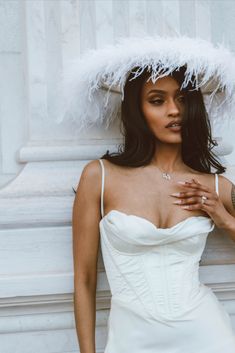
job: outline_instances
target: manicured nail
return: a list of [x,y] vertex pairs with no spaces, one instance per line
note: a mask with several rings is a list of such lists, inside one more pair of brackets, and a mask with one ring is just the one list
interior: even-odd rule
[[174,204],[180,204],[181,202],[181,200],[177,200],[172,203]]
[[187,183],[183,181],[179,181],[176,183],[184,185]]
[[188,209],[190,207],[188,206],[180,206],[184,209]]
[[171,193],[173,194],[169,194],[172,196],[180,196],[180,193]]

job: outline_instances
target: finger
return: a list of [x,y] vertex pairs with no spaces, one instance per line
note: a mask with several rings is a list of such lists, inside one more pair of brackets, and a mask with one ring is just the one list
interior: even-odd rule
[[[195,189],[194,191],[180,192],[178,194],[178,198],[186,198],[195,196],[198,197],[206,196],[207,198],[211,200],[217,201],[220,199],[215,191],[203,191],[200,189]],[[177,193],[173,194],[176,195],[176,194]]]
[[209,199],[205,200],[203,201],[205,202],[202,202],[202,198],[200,197],[190,197],[192,198],[185,199],[181,199],[179,204],[184,205],[198,204],[203,205],[201,204],[212,205],[210,206],[214,205],[214,201]]
[[190,190],[190,191],[174,193],[169,195],[171,196],[179,198],[186,198],[196,196],[200,197],[203,196],[207,196],[209,198],[211,194],[210,192],[207,192],[199,190]]
[[199,184],[201,183],[196,179],[193,178],[192,180],[196,183]]
[[181,185],[181,186],[195,189],[200,190],[207,192],[211,192],[210,188],[207,187],[207,186],[200,184],[198,184],[194,182],[193,183],[185,181],[184,182],[180,181],[177,183]]
[[191,197],[189,198],[181,199],[173,202],[173,204],[188,205],[200,203],[201,197],[200,199],[197,197]]
[[207,200],[206,202],[202,203],[197,203],[189,205],[182,205],[181,207],[182,209],[191,210],[202,210],[207,212],[211,212],[213,208],[213,204],[212,202]]

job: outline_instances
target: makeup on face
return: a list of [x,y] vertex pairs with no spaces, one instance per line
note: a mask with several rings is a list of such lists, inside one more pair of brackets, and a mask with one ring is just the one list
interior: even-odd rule
[[[165,101],[170,99],[177,102],[174,102],[176,110],[180,110],[180,104],[181,106],[184,102],[185,97],[181,90],[178,88],[172,92],[156,89],[154,89],[150,90],[147,94],[149,104],[150,103],[157,106],[161,106]],[[176,106],[179,105],[179,107]],[[171,97],[172,95],[172,99]]]
[[[142,93],[143,105],[142,105],[145,118],[148,124],[157,137],[161,140],[167,140],[170,142],[178,142],[181,137],[181,124],[184,107],[184,102],[185,98],[184,94],[180,88],[178,83],[172,77],[169,76],[158,79],[155,84],[152,81],[146,82],[145,86]],[[166,136],[170,134],[173,137]]]

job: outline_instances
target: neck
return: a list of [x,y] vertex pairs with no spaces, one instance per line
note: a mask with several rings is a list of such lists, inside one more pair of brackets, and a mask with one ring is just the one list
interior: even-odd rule
[[183,162],[181,152],[181,144],[168,144],[158,143],[156,147],[155,153],[151,163],[151,165],[155,166],[161,169],[162,171],[170,173],[180,170],[186,166]]

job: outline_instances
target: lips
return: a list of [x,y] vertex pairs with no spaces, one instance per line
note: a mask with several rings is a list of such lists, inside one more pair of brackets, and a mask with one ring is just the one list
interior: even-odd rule
[[179,120],[174,120],[170,122],[166,125],[166,128],[171,127],[180,127],[181,125],[181,121]]

